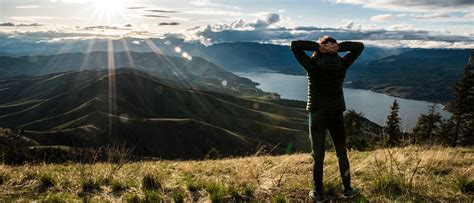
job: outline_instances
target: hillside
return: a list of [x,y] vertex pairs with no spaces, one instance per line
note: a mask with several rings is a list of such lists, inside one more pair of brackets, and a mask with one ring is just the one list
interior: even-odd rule
[[96,148],[117,143],[124,143],[134,148],[137,155],[171,158],[196,158],[203,157],[210,150],[214,148],[224,155],[243,155],[253,152],[260,144],[275,148],[275,153],[281,153],[291,143],[296,151],[307,151],[309,147],[306,131],[306,112],[302,109],[291,108],[269,103],[243,99],[223,94],[212,93],[191,89],[185,89],[172,86],[153,76],[133,69],[121,68],[112,73],[107,70],[88,70],[69,72],[2,81],[3,92],[9,92],[0,99],[0,125],[4,127],[22,129],[22,136],[35,140],[40,145],[64,145],[74,147],[89,147]]
[[[249,157],[239,157],[214,160],[192,161],[154,161],[83,164],[45,164],[12,166],[0,164],[0,199],[4,201],[21,200],[73,201],[78,200],[135,202],[140,200],[157,201],[161,199],[167,201],[178,200],[192,201],[228,201],[232,200],[263,201],[267,202],[280,200],[293,201],[308,201],[307,195],[311,185],[311,156],[307,154],[292,154],[294,155],[271,156],[261,155]],[[362,196],[349,201],[390,202],[394,201],[437,202],[472,202],[474,198],[474,152],[472,148],[448,148],[438,147],[424,148],[411,146],[403,148],[381,149],[367,152],[349,151],[349,157],[351,164],[353,185],[360,189]],[[341,197],[341,186],[336,157],[334,151],[326,154],[324,179],[325,189],[331,201],[345,201]]]
[[376,92],[385,93],[394,96],[419,100],[423,100],[446,103],[450,101],[454,98],[453,91],[453,86],[457,80],[461,78],[464,66],[468,60],[470,55],[471,50],[421,49],[412,49],[397,55],[386,57],[382,59],[364,63],[357,63],[349,69],[346,79],[346,87],[365,89],[369,89]]

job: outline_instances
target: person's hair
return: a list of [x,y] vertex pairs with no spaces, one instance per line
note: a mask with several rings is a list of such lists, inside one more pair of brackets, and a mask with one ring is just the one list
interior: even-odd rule
[[319,38],[319,43],[322,44],[327,44],[329,42],[333,43],[337,43],[336,39],[335,39],[332,37],[328,35],[324,35],[323,37]]

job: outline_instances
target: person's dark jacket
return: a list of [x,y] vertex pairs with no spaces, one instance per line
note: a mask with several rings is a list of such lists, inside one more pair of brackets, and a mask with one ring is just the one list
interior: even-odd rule
[[[338,44],[339,48],[339,52],[349,52],[342,57],[337,54],[322,54],[318,52],[319,45],[317,42],[297,40],[299,41],[291,41],[291,49],[296,59],[306,70],[308,78],[308,96],[307,107],[306,109],[310,111],[319,108],[332,112],[342,112],[346,110],[342,87],[346,72],[350,65],[354,62],[364,49],[363,43],[359,42],[351,42],[347,41]],[[315,51],[319,53],[316,58],[310,58],[304,51]]]

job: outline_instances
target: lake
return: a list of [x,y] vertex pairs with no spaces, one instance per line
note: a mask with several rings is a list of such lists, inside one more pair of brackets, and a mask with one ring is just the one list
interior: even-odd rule
[[[402,120],[401,122],[401,126],[404,131],[410,132],[416,124],[419,115],[428,112],[428,108],[432,103],[424,101],[413,100],[393,97],[385,94],[373,92],[369,90],[344,88],[344,95],[347,109],[353,109],[358,112],[362,112],[366,118],[380,125],[382,125],[390,111],[390,107],[396,98],[400,106],[399,114]],[[253,81],[260,83],[259,88],[265,91],[279,93],[282,98],[305,101],[307,100],[307,77],[303,76],[287,75],[278,73],[256,72],[234,72],[234,74],[251,79]],[[451,117],[451,113],[444,110],[442,105],[437,104],[437,111],[445,118]]]

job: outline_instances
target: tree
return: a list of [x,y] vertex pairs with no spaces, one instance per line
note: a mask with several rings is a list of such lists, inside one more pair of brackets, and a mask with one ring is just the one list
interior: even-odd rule
[[450,119],[443,119],[441,122],[437,132],[435,133],[438,135],[439,139],[438,138],[438,143],[443,144],[451,144],[455,142],[455,139],[454,130],[456,126],[456,125],[452,118],[448,118]]
[[398,114],[399,106],[397,100],[394,100],[394,101],[391,107],[391,111],[387,118],[383,131],[384,141],[387,145],[392,146],[400,144],[400,138],[401,134],[400,129],[400,120],[401,120]]
[[344,120],[346,139],[346,144],[347,148],[352,149],[361,150],[365,150],[368,146],[368,142],[366,132],[365,134],[362,127],[361,118],[362,116],[363,118],[363,113],[357,113],[355,110],[351,109],[346,112],[344,116]]
[[442,120],[442,118],[439,112],[436,112],[436,104],[432,104],[434,105],[430,105],[429,110],[427,114],[421,114],[414,129],[412,134],[415,139],[415,143],[420,143],[420,141],[425,142],[429,144],[433,144],[433,141],[436,136],[437,138],[437,133]]
[[462,78],[455,84],[454,89],[454,93],[456,98],[453,104],[454,113],[453,114],[453,119],[455,123],[454,138],[452,145],[455,146],[461,138],[464,142],[464,144],[473,144],[474,124],[474,77],[471,72],[474,67],[474,51],[471,55],[469,63],[464,68],[464,73]]

